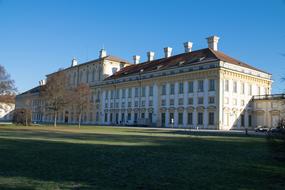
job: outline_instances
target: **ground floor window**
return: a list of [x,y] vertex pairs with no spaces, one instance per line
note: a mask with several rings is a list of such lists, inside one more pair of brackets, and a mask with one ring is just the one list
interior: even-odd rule
[[188,124],[191,125],[193,124],[193,113],[191,112],[189,113],[188,114],[188,119],[187,117],[188,121]]
[[248,115],[248,126],[251,127],[252,125],[252,116],[250,115]]
[[208,117],[209,121],[209,125],[214,125],[214,112],[209,112],[209,119]]
[[198,125],[203,125],[203,113],[199,112],[198,115]]
[[138,118],[138,113],[135,113],[134,116],[134,122],[137,122]]
[[108,118],[108,113],[105,113],[105,116],[104,121],[107,122]]
[[125,114],[123,112],[121,116],[121,121],[124,122],[125,120]]
[[166,118],[165,113],[161,113],[161,122],[162,126],[165,126],[165,120]]
[[96,120],[98,123],[99,119],[99,112],[96,112]]
[[110,121],[113,122],[113,113],[110,113]]
[[145,113],[141,113],[141,118],[144,119],[145,117]]
[[120,114],[116,113],[116,124],[118,124],[119,120],[119,115]]
[[150,123],[152,123],[152,113],[149,113],[148,116]]
[[181,125],[183,124],[183,113],[178,113],[178,124]]
[[128,113],[128,117],[127,115],[129,121],[130,119],[131,121],[131,113]]
[[169,122],[170,124],[174,124],[174,113],[170,113],[169,116]]
[[244,127],[245,125],[245,118],[243,114],[241,116],[241,127]]

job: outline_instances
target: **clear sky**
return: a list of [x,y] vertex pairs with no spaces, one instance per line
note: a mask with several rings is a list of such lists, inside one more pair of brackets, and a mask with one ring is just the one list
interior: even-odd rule
[[156,52],[156,58],[163,56],[163,47],[169,46],[173,48],[173,54],[183,53],[183,42],[190,41],[194,43],[193,50],[208,47],[205,38],[216,33],[220,38],[219,49],[229,55],[273,74],[273,93],[279,93],[285,91],[285,86],[281,79],[285,74],[285,0],[213,0],[209,1],[203,0],[118,0],[45,0],[0,0],[0,64],[4,65],[15,81],[20,93],[38,85],[38,81],[44,78],[48,74],[61,68],[70,66],[72,57],[76,57],[81,63],[98,57],[98,51],[104,46],[109,54],[119,56],[132,62],[132,56],[136,54],[141,55],[142,61],[146,59],[146,52],[151,50]]

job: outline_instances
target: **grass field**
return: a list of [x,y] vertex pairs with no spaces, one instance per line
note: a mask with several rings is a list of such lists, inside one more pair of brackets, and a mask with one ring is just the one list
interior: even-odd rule
[[284,189],[285,183],[285,161],[279,158],[282,152],[274,146],[282,147],[281,142],[276,141],[273,145],[267,141],[265,137],[198,133],[187,134],[182,131],[178,132],[167,130],[158,130],[131,128],[85,127],[78,129],[74,126],[47,127],[30,127],[0,126],[0,189],[14,190],[39,189],[136,189],[140,190],[163,189],[246,189]]

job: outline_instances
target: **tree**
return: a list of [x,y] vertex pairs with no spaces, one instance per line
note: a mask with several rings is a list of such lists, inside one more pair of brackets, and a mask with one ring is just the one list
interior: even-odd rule
[[68,81],[67,77],[65,73],[59,71],[49,76],[46,83],[41,89],[40,93],[45,103],[45,110],[47,110],[51,111],[54,117],[54,127],[56,127],[57,123],[58,114],[59,112],[64,110],[66,106],[70,103],[71,100],[70,91],[68,88]]
[[14,103],[15,101],[15,97],[16,89],[15,87],[14,82],[10,77],[10,75],[9,75],[4,67],[5,66],[0,65],[0,102],[7,103]]
[[12,123],[19,124],[27,126],[30,125],[31,121],[31,111],[27,109],[23,108],[19,109],[16,109],[14,112],[12,121],[14,122]]
[[82,83],[83,84],[79,84],[76,88],[74,88],[72,93],[73,95],[72,101],[72,105],[78,117],[78,127],[80,128],[82,118],[82,114],[85,112],[87,112],[90,108],[92,104],[90,100],[91,95],[91,91],[89,85]]

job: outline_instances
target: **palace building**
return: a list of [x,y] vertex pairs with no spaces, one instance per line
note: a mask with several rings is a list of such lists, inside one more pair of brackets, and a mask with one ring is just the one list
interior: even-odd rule
[[[254,127],[258,125],[276,125],[276,121],[280,119],[282,110],[278,108],[264,108],[261,103],[257,103],[255,101],[261,102],[265,97],[270,100],[272,84],[271,74],[231,57],[218,50],[219,37],[212,36],[207,38],[208,47],[204,49],[192,50],[192,42],[184,43],[184,52],[177,55],[172,55],[172,48],[168,47],[164,48],[164,57],[155,59],[155,52],[147,52],[147,61],[140,63],[140,56],[135,55],[132,63],[118,57],[107,55],[106,50],[102,49],[98,59],[79,64],[73,58],[71,66],[58,72],[63,72],[67,75],[70,86],[75,86],[81,83],[87,83],[92,89],[92,106],[88,112],[84,113],[83,123],[88,124],[113,125],[138,125],[158,127],[173,127],[226,130],[233,129],[240,129],[246,127]],[[21,94],[16,97],[16,108],[24,108],[28,98],[32,102],[31,107],[34,122],[53,122],[53,116],[42,111],[43,102],[39,94],[40,85],[45,85],[45,80],[42,80],[39,86]],[[66,123],[76,123],[78,119],[73,108],[67,108],[59,114],[59,122]],[[263,115],[271,119],[262,121]],[[54,73],[45,76],[49,79]],[[257,108],[258,104],[262,106]]]

